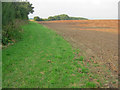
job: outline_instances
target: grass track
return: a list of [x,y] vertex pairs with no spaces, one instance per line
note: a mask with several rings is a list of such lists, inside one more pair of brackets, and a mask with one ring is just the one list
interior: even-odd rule
[[[2,53],[3,57],[3,69],[2,67],[3,73],[3,82],[2,84],[3,88],[20,88],[43,88],[61,88],[65,87],[76,88],[82,87],[81,88],[93,87],[97,87],[97,85],[89,80],[89,75],[93,75],[91,74],[87,74],[89,71],[82,63],[81,56],[80,59],[74,59],[76,50],[73,50],[71,45],[60,36],[58,35],[53,31],[41,25],[34,22],[31,22],[27,25],[23,26],[24,31],[22,40],[9,47],[4,49]],[[79,60],[82,64],[77,64]],[[81,69],[81,72],[79,72],[79,69]]]

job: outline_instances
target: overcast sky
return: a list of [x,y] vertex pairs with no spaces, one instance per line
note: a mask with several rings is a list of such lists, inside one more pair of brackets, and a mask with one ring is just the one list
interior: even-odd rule
[[29,15],[29,18],[33,18],[34,16],[38,16],[42,18],[48,18],[46,17],[62,14],[66,14],[70,16],[79,17],[85,17],[91,19],[117,19],[118,17],[118,1],[120,1],[120,0],[27,0],[31,2],[33,5],[35,13],[34,11],[34,13]]

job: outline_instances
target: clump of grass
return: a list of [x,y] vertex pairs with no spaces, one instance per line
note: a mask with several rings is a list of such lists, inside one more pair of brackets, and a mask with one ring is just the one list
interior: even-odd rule
[[114,84],[117,82],[115,81],[111,82]]
[[88,68],[82,67],[82,73],[88,73],[89,69],[88,71]]
[[84,59],[84,57],[83,56],[79,56],[81,57],[76,59],[76,60],[81,61],[85,60]]
[[95,88],[96,86],[97,85],[93,82],[87,82],[86,84],[86,88],[87,87]]

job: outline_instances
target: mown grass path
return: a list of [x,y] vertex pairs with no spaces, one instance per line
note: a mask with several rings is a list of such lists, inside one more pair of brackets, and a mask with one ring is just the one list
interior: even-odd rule
[[[58,35],[53,31],[41,25],[34,22],[31,22],[27,25],[23,26],[24,31],[22,40],[16,43],[15,44],[4,49],[2,53],[3,57],[3,62],[2,60],[3,66],[2,70],[3,74],[3,84],[2,82],[3,88],[12,88],[10,87],[19,88],[43,88],[41,87],[48,88],[54,88],[73,87],[79,87],[83,88],[90,87],[97,87],[96,83],[92,82],[89,77],[93,75],[89,73],[89,69],[85,68],[85,67],[82,62],[83,58],[74,59],[76,51],[72,49],[72,46],[60,36]],[[97,75],[96,77],[94,76],[97,80]]]

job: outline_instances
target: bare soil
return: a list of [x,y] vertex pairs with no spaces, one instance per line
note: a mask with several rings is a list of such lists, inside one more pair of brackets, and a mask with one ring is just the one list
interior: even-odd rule
[[[63,36],[67,41],[71,43],[74,48],[79,48],[81,51],[80,55],[85,56],[85,59],[89,61],[89,59],[93,59],[96,62],[100,64],[98,65],[104,65],[113,73],[108,77],[113,79],[114,80],[119,78],[117,78],[118,72],[118,21],[116,20],[63,20],[59,21],[45,21],[37,22],[45,26],[54,30],[59,34]],[[117,83],[114,85],[113,86],[117,87]],[[100,73],[100,68],[99,67],[99,71]],[[101,73],[103,70],[102,68],[101,71],[102,69]],[[91,68],[95,69],[92,67],[91,67]],[[103,74],[106,75],[108,74]]]

